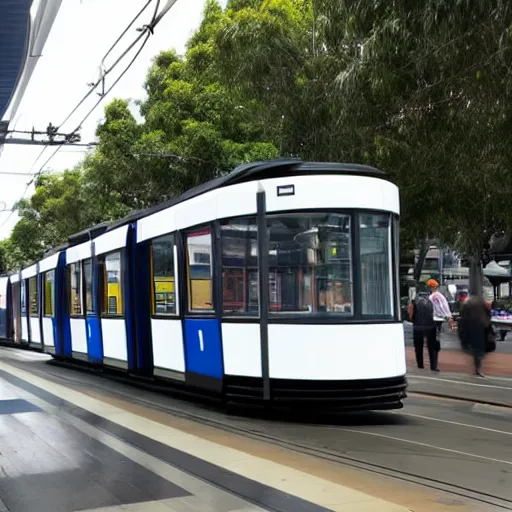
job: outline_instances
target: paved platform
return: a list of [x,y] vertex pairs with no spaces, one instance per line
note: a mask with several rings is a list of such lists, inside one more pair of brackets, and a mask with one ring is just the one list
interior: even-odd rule
[[[452,332],[445,326],[440,336],[442,349],[439,355],[439,367],[442,372],[458,373],[472,375],[474,371],[473,363],[471,357],[462,352],[457,334]],[[512,377],[512,334],[509,334],[504,342],[497,342],[497,351],[487,355],[484,360],[483,367],[484,374],[497,377]],[[409,322],[404,322],[404,329],[406,346],[407,366],[409,371],[414,371],[416,367],[412,336],[412,326]],[[429,361],[426,347],[424,351],[425,368],[429,368]]]
[[[474,364],[472,358],[468,355],[460,350],[446,350],[442,349],[439,354],[439,368],[441,372],[459,373],[470,375],[474,375]],[[493,377],[508,377],[512,378],[512,354],[505,353],[501,353],[498,346],[497,351],[486,355],[483,362],[483,372],[486,376]],[[413,371],[417,368],[414,351],[413,347],[406,347],[407,366],[409,371]],[[429,370],[429,360],[426,348],[424,351],[424,365],[427,373]]]
[[[47,355],[0,348],[0,389],[5,381],[26,396],[18,397],[40,408],[43,412],[17,413],[19,405],[14,405],[5,416],[48,414],[72,430],[77,429],[190,494],[180,497],[99,508],[106,511],[186,510],[190,511],[243,510],[301,511],[307,506],[322,510],[364,511],[465,512],[487,512],[512,509],[512,433],[510,429],[511,409],[410,393],[403,410],[324,417],[311,416],[306,409],[301,415],[228,414],[220,407],[138,388],[116,379],[53,364]],[[443,376],[471,382],[472,377],[456,374]],[[63,456],[68,449],[66,444],[60,451],[56,440],[55,449]],[[431,379],[431,372],[424,372],[417,380]],[[87,446],[80,445],[76,451],[89,452]],[[41,502],[43,511],[46,498],[42,488]],[[495,378],[506,387],[509,380]],[[34,424],[35,436],[43,437]],[[0,445],[9,441],[0,436]],[[454,383],[443,382],[448,387]]]
[[[268,510],[281,512],[364,511],[405,512],[408,508],[308,472],[307,466],[293,467],[207,439],[191,429],[178,428],[167,415],[152,413],[138,414],[137,409],[112,399],[102,399],[93,393],[77,391],[76,386],[57,383],[2,361],[0,365],[0,492],[2,512],[151,511],[160,512],[256,512]],[[36,356],[26,353],[27,359]]]

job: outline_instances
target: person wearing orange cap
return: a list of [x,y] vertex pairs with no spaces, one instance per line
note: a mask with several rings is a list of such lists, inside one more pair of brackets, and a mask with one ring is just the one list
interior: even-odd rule
[[[427,282],[427,286],[429,287],[431,292],[429,297],[434,307],[434,317],[440,318],[447,319],[451,327],[453,322],[452,314],[448,304],[447,300],[442,293],[438,290],[439,284],[435,279],[429,279]],[[442,322],[437,322],[438,326],[438,335],[439,333]]]

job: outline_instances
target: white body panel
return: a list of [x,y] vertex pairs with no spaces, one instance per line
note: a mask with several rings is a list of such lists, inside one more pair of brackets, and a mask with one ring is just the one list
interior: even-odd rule
[[181,203],[175,206],[175,217],[176,229],[184,229],[190,227],[195,226],[209,222],[217,217],[217,191],[212,191]]
[[94,240],[95,253],[98,255],[104,254],[126,246],[127,239],[127,235],[129,226],[125,225],[110,232],[105,233],[100,236]]
[[311,380],[351,380],[374,379],[401,376],[405,374],[405,365],[403,360],[404,348],[404,338],[403,325],[399,323],[384,324],[324,325],[293,325],[269,324],[269,369],[271,378]]
[[21,277],[19,273],[18,273],[10,276],[9,278],[11,282],[11,283],[15,283],[19,282]]
[[[137,241],[142,242],[173,231],[199,225],[217,219],[256,214],[256,195],[259,185],[266,191],[266,207],[268,213],[292,210],[331,209],[349,209],[353,208],[389,211],[398,214],[400,210],[398,188],[387,180],[366,176],[338,175],[307,175],[268,179],[257,182],[242,183],[214,190],[141,219],[137,222],[138,230]],[[277,196],[277,187],[294,185],[295,193],[289,196]]]
[[27,342],[29,341],[28,320],[27,316],[22,316],[21,321],[21,340]]
[[181,320],[177,319],[151,319],[153,355],[154,366],[160,368],[181,372],[185,372],[185,363],[183,339],[182,324]]
[[31,338],[31,342],[34,343],[41,343],[40,325],[39,320],[38,318],[32,317],[30,318]]
[[222,326],[222,338],[224,369],[226,375],[232,375],[252,377],[262,377],[260,333],[260,325],[257,323],[253,324],[245,323],[224,323]]
[[37,268],[37,264],[36,264],[22,270],[21,275],[22,275],[22,279],[28,279],[28,278],[36,276],[38,272]]
[[137,242],[152,239],[161,235],[172,232],[176,230],[175,215],[175,208],[167,208],[148,217],[146,217],[138,221],[137,226]]
[[[266,206],[267,212],[274,212],[286,210],[306,210],[310,209],[349,208],[365,209],[389,211],[398,214],[400,210],[398,188],[391,183],[384,180],[372,177],[343,175],[333,176],[319,176],[310,175],[306,176],[278,178],[260,181],[266,193]],[[277,186],[295,185],[295,194],[291,196],[277,196]]]
[[60,252],[57,253],[43,260],[39,263],[39,273],[43,273],[56,268],[57,266],[58,260],[60,253]]
[[123,361],[127,361],[127,344],[125,323],[124,319],[101,318],[101,322],[103,341],[103,347],[104,357],[107,358]]
[[66,264],[68,265],[91,257],[91,242],[89,241],[70,248],[66,249]]
[[43,329],[43,338],[44,336],[43,342],[46,347],[50,347],[55,346],[54,333],[53,326],[53,322],[52,318],[43,317],[42,321]]
[[71,346],[72,352],[87,354],[88,353],[87,346],[87,337],[85,320],[82,318],[70,318],[71,342]]

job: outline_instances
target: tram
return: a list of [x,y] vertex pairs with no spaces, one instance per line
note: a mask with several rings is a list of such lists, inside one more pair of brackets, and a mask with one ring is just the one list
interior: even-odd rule
[[404,335],[400,315],[398,268],[399,191],[377,168],[352,164],[314,163],[293,159],[244,164],[229,174],[202,185],[177,198],[145,211],[134,212],[118,222],[97,226],[71,237],[66,244],[20,272],[0,279],[0,333],[22,345],[38,347],[58,359],[71,360],[139,376],[222,398],[227,403],[281,407],[306,406],[324,410],[359,410],[400,408],[407,392]]

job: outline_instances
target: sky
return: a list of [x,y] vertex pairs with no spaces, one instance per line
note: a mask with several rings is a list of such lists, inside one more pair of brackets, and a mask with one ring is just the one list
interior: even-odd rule
[[[18,130],[45,130],[49,122],[56,126],[60,124],[88,91],[87,84],[98,80],[101,60],[107,51],[146,2],[146,0],[64,0],[22,101],[9,127]],[[83,142],[94,141],[96,126],[101,121],[104,105],[115,97],[128,98],[134,100],[145,98],[143,84],[153,57],[163,50],[174,48],[180,53],[184,53],[185,44],[200,23],[205,0],[179,0],[156,28],[138,59],[105,100],[94,112],[83,126],[81,132]],[[23,195],[31,176],[3,174],[37,172],[53,152],[55,148],[48,148],[38,161],[34,163],[41,151],[41,147],[5,145],[0,156],[0,210],[9,210]],[[75,166],[85,155],[86,148],[65,147],[44,167],[45,172],[59,172]],[[152,4],[115,49],[106,62],[107,66],[115,61],[139,33],[134,29],[150,21],[154,8]],[[61,131],[65,132],[73,130],[98,99],[97,94],[92,94],[89,99],[71,119],[63,125]],[[0,212],[0,240],[8,237],[18,218],[17,214],[7,212]],[[136,52],[138,45],[115,69],[107,79],[107,87],[114,81]],[[33,185],[26,192],[24,197],[29,197],[33,190]],[[221,0],[224,6],[227,0]]]

